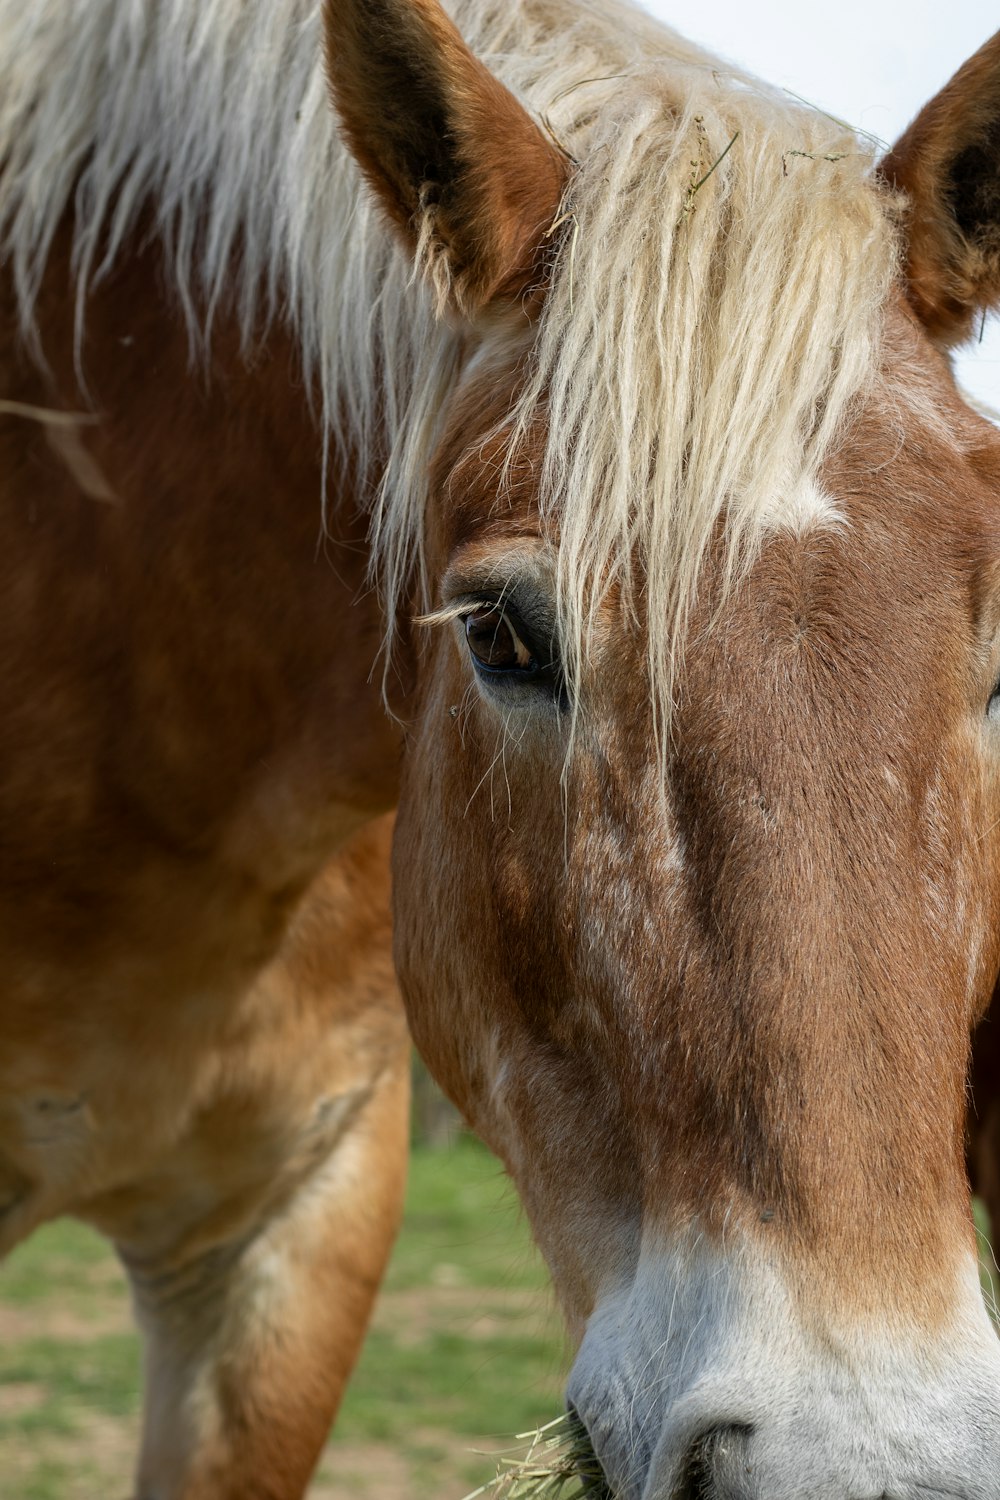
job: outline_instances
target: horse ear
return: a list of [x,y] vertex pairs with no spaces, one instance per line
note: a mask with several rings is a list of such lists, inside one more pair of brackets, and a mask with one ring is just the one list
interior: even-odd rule
[[970,335],[977,313],[1000,304],[1000,31],[967,62],[913,122],[881,165],[882,176],[906,193],[909,202],[905,262],[910,300],[931,336],[948,346]]
[[356,159],[412,252],[424,262],[441,296],[471,316],[492,301],[521,299],[539,280],[547,230],[556,219],[567,172],[566,160],[510,92],[474,57],[437,0],[326,0],[325,15],[327,67],[334,101]]

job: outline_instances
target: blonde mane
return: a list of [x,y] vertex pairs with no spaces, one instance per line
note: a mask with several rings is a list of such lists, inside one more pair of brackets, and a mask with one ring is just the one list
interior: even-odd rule
[[[872,183],[872,149],[847,128],[708,57],[621,0],[456,0],[449,6],[469,43],[548,127],[576,162],[564,210],[563,237],[535,343],[530,376],[509,416],[512,450],[544,406],[550,437],[540,481],[542,510],[560,534],[559,577],[570,675],[580,672],[596,598],[613,579],[648,622],[650,677],[661,726],[670,714],[676,657],[704,552],[724,517],[729,576],[747,564],[775,516],[811,483],[877,364],[880,323],[895,264],[895,235],[884,197]],[[248,351],[279,317],[294,330],[331,446],[380,454],[371,492],[376,548],[388,599],[400,598],[421,555],[427,464],[442,406],[469,349],[395,248],[336,131],[322,73],[319,0],[0,0],[0,247],[12,270],[25,331],[32,333],[34,304],[57,224],[73,209],[78,331],[90,287],[119,254],[142,214],[159,232],[194,345],[204,347],[220,306],[235,310]]]

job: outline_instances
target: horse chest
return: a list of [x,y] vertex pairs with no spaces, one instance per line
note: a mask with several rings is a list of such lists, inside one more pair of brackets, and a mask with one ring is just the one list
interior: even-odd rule
[[86,1015],[36,1013],[33,1035],[0,1035],[0,1253],[43,1221],[65,1211],[87,1217],[120,1243],[158,1247],[222,1219],[252,1218],[262,1200],[302,1173],[340,1135],[379,1067],[378,1016],[337,1014],[336,1002],[294,1004],[284,952],[254,977],[211,992],[151,996],[147,1003],[108,993],[103,1010],[91,1002]]
[[[278,619],[260,605],[272,592],[261,559],[270,537],[244,538],[240,560],[213,543],[214,522],[157,501],[161,515],[130,514],[119,471],[106,453],[99,456],[122,505],[98,505],[48,469],[45,492],[34,483],[40,434],[23,423],[0,430],[0,555],[19,558],[9,589],[0,592],[0,1178],[0,1250],[48,1215],[142,1174],[185,1136],[210,1092],[217,1049],[231,1043],[244,998],[280,949],[290,919],[330,853],[394,793],[395,743],[373,690],[363,689],[373,653],[350,652],[360,680],[330,672],[332,654],[320,628],[338,630],[342,594],[316,574],[310,542],[307,581]],[[369,624],[353,619],[342,626],[353,646]],[[58,617],[45,603],[59,594]],[[261,596],[245,584],[256,575]]]
[[219,1023],[220,997],[202,996],[203,1015],[195,997],[180,997],[174,1006],[122,995],[109,986],[98,1003],[91,994],[84,1010],[75,1014],[68,1005],[7,1008],[0,1034],[0,1244],[16,1240],[44,1218],[75,1207],[83,1198],[141,1173],[188,1130],[206,1079],[204,1049]]
[[[0,963],[23,989],[45,991],[44,963],[100,1008],[110,992],[150,1009],[150,993],[225,989],[238,969],[267,958],[289,910],[321,865],[360,822],[395,802],[399,735],[383,712],[378,685],[369,681],[382,630],[377,604],[365,591],[364,523],[344,506],[323,558],[316,557],[321,493],[316,434],[289,392],[271,409],[284,384],[274,369],[255,371],[245,392],[260,420],[242,423],[232,442],[231,387],[189,380],[187,340],[168,309],[149,296],[151,267],[129,263],[114,291],[97,297],[87,316],[96,347],[116,350],[113,361],[90,357],[100,421],[44,421],[45,411],[62,403],[21,353],[7,279],[0,277],[0,380],[3,396],[44,417],[0,416]],[[71,327],[39,315],[56,384],[74,388]],[[148,375],[150,347],[159,351],[156,390]],[[12,1004],[0,985],[0,1033]],[[61,233],[56,257],[69,255],[69,239]],[[164,967],[175,976],[168,987],[157,982]]]

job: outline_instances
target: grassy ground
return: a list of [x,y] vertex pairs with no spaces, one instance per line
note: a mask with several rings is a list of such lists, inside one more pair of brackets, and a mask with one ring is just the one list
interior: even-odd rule
[[[451,1152],[416,1150],[411,1171],[406,1220],[366,1347],[312,1493],[321,1500],[457,1500],[496,1471],[482,1451],[502,1448],[509,1436],[558,1414],[565,1366],[561,1337],[544,1276],[512,1196],[494,1159],[466,1137]],[[139,1402],[139,1355],[120,1269],[103,1243],[81,1227],[64,1221],[39,1233],[0,1269],[0,1495],[5,1500],[126,1500],[137,1439]]]
[[[566,1359],[546,1280],[514,1201],[493,1158],[466,1137],[451,1151],[418,1149],[413,1156],[405,1224],[360,1365],[317,1476],[312,1500],[457,1500],[496,1472],[486,1453],[504,1447],[511,1434],[531,1428],[558,1413]],[[40,1232],[0,1269],[0,1497],[4,1500],[126,1500],[137,1437],[139,1401],[139,1355],[120,1269],[103,1243],[81,1227],[65,1221]]]
[[[320,1473],[316,1496],[428,1500],[457,1500],[496,1471],[483,1453],[509,1444],[511,1434],[534,1427],[561,1411],[566,1364],[562,1339],[546,1277],[514,1199],[494,1159],[467,1136],[449,1152],[417,1150],[412,1161],[406,1217],[375,1320]],[[382,1489],[372,1467],[376,1461],[387,1469],[389,1482]]]

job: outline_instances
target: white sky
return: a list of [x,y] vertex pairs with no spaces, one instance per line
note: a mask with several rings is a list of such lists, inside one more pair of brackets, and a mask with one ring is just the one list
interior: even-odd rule
[[[784,0],[643,0],[646,8],[699,43],[889,143],[1000,23],[997,0],[841,0],[825,5]],[[1000,318],[988,321],[983,341],[957,357],[959,379],[967,389],[1000,411]]]

